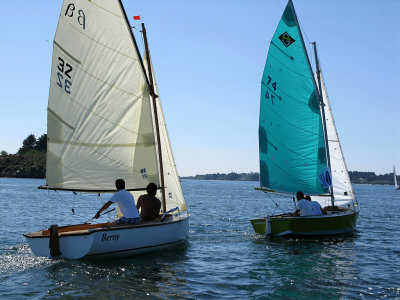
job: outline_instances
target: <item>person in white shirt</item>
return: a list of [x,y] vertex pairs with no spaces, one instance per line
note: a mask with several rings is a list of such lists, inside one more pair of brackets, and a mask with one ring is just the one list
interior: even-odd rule
[[100,217],[101,212],[107,209],[112,203],[117,203],[120,210],[123,216],[109,225],[120,224],[135,224],[141,221],[138,211],[135,205],[134,198],[130,192],[125,189],[125,181],[122,179],[117,179],[115,183],[116,187],[119,191],[114,194],[110,200],[101,207],[94,217],[96,220]]
[[322,209],[320,205],[317,201],[312,201],[312,200],[310,196],[305,196],[304,198],[309,201],[310,201],[310,202],[312,206],[312,211],[313,215],[322,215]]
[[297,216],[295,215],[305,216],[309,216],[313,215],[311,202],[305,199],[304,200],[304,196],[303,192],[299,191],[296,193],[297,203],[296,210],[292,215]]

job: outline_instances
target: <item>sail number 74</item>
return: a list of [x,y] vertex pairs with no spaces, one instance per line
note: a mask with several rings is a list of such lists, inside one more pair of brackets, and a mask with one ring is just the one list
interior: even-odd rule
[[[271,84],[271,85],[272,89],[273,87],[274,93],[276,90],[277,83],[275,82],[271,83],[272,79],[269,75],[268,77],[267,75],[268,79],[266,84],[267,86]],[[265,98],[267,99],[271,99],[272,104],[274,104],[274,100],[275,96],[274,94],[268,92],[268,86],[266,91]]]

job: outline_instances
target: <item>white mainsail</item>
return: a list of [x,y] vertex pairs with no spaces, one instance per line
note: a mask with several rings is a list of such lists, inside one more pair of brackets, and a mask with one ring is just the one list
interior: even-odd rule
[[394,183],[395,189],[400,189],[399,185],[398,185],[396,173],[395,168],[395,166],[393,166]]
[[[322,94],[323,102],[325,105],[324,109],[325,111],[326,126],[328,142],[330,158],[331,168],[332,182],[335,204],[340,206],[348,204],[354,200],[354,193],[345,161],[337,132],[335,123],[329,100],[326,86],[321,68],[320,69],[320,76],[322,88]],[[325,197],[318,197],[318,200],[321,204],[321,200],[325,198],[323,205],[327,205],[331,201]]]
[[116,178],[124,178],[127,188],[144,188],[150,181],[160,185],[151,108],[149,93],[143,68],[121,5],[119,1],[101,0],[64,1],[54,41],[48,109],[48,130],[47,185],[56,188],[108,190],[115,189],[114,183]]

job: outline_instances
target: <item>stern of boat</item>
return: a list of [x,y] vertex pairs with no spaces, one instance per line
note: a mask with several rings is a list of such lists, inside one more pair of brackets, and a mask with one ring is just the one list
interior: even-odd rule
[[[93,242],[93,235],[72,235],[70,236],[63,236],[59,238],[59,247],[61,254],[59,257],[70,259],[78,259],[84,257],[90,250],[92,246]],[[34,233],[24,234],[25,237],[31,250],[35,256],[51,257],[50,252],[50,235],[44,231]]]
[[271,229],[270,216],[267,216],[267,217],[259,219],[254,219],[250,220],[250,221],[255,232],[255,233],[260,234],[265,234],[267,235],[271,233]]

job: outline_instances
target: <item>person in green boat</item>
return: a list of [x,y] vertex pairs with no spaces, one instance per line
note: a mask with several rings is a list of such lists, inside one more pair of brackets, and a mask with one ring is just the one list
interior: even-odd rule
[[297,216],[309,216],[313,215],[312,209],[312,205],[310,201],[306,200],[304,196],[304,193],[300,191],[299,190],[296,194],[297,201],[296,210],[295,212],[290,215]]
[[312,201],[311,197],[307,195],[307,196],[303,197],[307,200],[310,201],[311,205],[312,203],[312,211],[313,215],[321,215],[323,214],[321,206],[317,201]]

